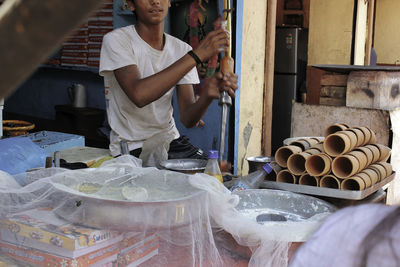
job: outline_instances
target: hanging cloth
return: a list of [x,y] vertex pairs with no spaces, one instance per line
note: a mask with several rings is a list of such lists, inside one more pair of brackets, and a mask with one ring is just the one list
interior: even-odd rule
[[[199,0],[194,0],[190,6],[189,17],[190,34],[189,43],[193,49],[197,48],[201,40],[205,37],[206,33],[203,30],[201,26],[206,22],[201,20],[199,16],[206,17],[206,12],[199,4]],[[209,59],[206,65],[205,76],[200,74],[205,70],[199,70],[200,66],[197,66],[198,73],[200,78],[203,78],[200,84],[194,86],[196,95],[200,95],[202,91],[208,84],[211,77],[213,76],[218,65],[218,54]],[[214,30],[221,28],[221,16],[219,15],[217,19],[214,23]]]

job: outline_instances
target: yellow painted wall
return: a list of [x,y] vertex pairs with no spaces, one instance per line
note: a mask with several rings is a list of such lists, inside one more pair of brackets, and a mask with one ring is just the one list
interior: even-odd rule
[[377,63],[390,64],[396,64],[400,65],[400,33],[399,29],[400,21],[400,1],[396,0],[377,0],[376,3],[375,32],[374,41],[374,47],[377,54]]
[[265,42],[266,34],[267,0],[250,0],[243,3],[243,28],[241,74],[240,101],[239,129],[238,144],[238,174],[247,173],[248,169],[248,165],[245,158],[251,156],[261,156],[263,102],[264,79],[265,71]]
[[308,65],[321,64],[350,64],[351,52],[352,29],[354,2],[353,0],[311,0],[310,5],[309,39],[308,54]]

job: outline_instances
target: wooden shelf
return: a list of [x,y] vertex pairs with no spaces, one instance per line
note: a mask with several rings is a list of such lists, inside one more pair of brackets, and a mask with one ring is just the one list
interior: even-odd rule
[[302,4],[303,8],[302,10],[298,10],[286,9],[284,8],[286,0],[278,0],[277,5],[277,9],[276,24],[277,26],[290,25],[294,25],[305,28],[308,28],[309,22],[309,12],[310,0],[302,0]]
[[91,67],[87,66],[88,67],[72,66],[68,66],[54,65],[42,64],[41,63],[40,68],[47,68],[65,70],[83,71],[87,71],[98,74],[99,70],[99,69],[95,67]]
[[304,15],[305,12],[302,10],[282,10],[283,15]]

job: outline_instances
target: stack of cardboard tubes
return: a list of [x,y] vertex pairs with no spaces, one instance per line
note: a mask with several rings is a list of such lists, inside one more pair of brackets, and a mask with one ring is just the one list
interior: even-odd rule
[[328,125],[324,132],[325,139],[323,141],[319,138],[313,137],[299,139],[287,145],[280,147],[275,154],[275,162],[283,168],[276,176],[276,182],[296,183],[304,185],[316,186],[347,190],[363,190],[381,181],[392,174],[392,168],[391,164],[387,162],[391,153],[391,149],[385,145],[377,144],[375,134],[369,127],[350,127],[343,123]]

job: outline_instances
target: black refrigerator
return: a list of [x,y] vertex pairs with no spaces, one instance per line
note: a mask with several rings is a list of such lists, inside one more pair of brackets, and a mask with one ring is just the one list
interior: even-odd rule
[[305,90],[305,86],[307,62],[307,53],[308,33],[306,29],[287,26],[289,27],[276,27],[275,55],[273,107],[272,126],[272,151],[274,154],[276,150],[283,145],[284,139],[290,137],[291,129],[291,110],[293,101],[301,102],[301,94]]

